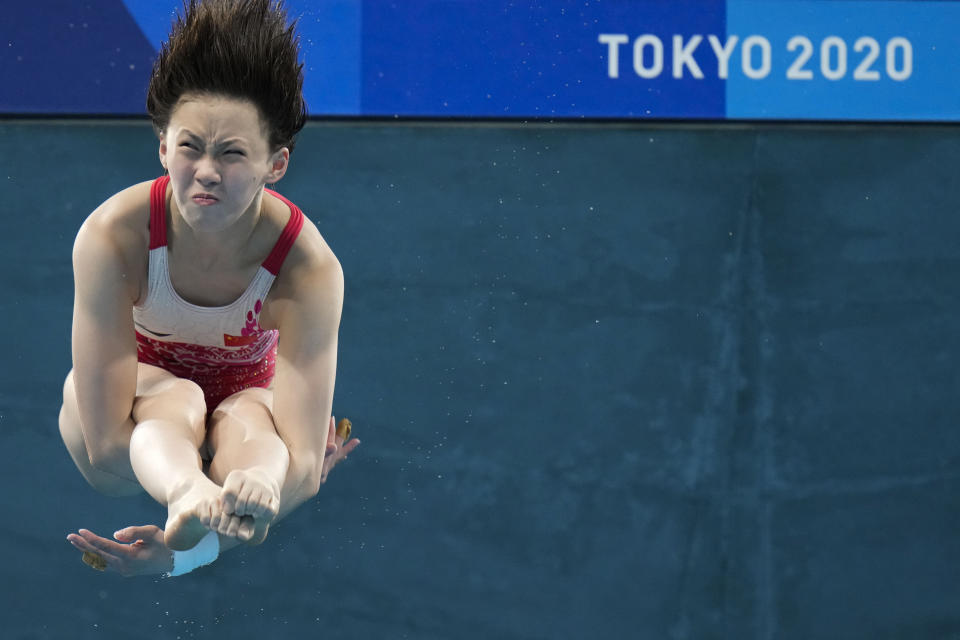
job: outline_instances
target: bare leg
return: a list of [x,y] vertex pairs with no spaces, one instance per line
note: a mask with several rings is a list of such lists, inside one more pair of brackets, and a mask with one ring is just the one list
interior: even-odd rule
[[[179,379],[163,369],[139,362],[137,372],[137,383],[132,416],[120,428],[128,431],[128,437],[132,437],[136,421],[158,416],[180,424],[189,424],[193,430],[199,430],[199,436],[202,442],[204,426],[202,420],[205,410],[204,398],[198,387],[189,381]],[[60,433],[71,456],[81,473],[96,490],[111,496],[132,495],[142,492],[141,483],[97,469],[91,465],[79,417],[73,371],[66,378],[64,386],[64,399],[59,418]],[[151,407],[163,408],[157,416],[145,415]],[[197,422],[196,416],[201,416],[201,422]],[[128,458],[127,451],[122,454]]]
[[[213,481],[222,485],[221,502],[224,513],[251,518],[256,531],[251,529],[249,543],[258,544],[265,539],[269,525],[280,514],[282,489],[289,465],[289,451],[275,429],[272,413],[272,391],[259,388],[250,388],[235,394],[220,404],[211,417],[207,437],[207,445],[212,457],[209,474]],[[213,529],[217,529],[218,517],[209,525]]]
[[142,487],[160,503],[168,506],[168,517],[165,527],[165,543],[170,549],[181,550],[191,548],[208,532],[203,520],[220,511],[220,487],[204,475],[199,450],[204,443],[206,411],[202,390],[190,381],[169,376],[138,395],[134,403],[132,417],[136,424],[130,440],[130,460],[134,471]]

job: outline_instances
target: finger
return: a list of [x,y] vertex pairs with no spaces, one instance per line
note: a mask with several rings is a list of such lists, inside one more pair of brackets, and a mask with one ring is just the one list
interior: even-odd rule
[[131,537],[132,533],[128,530],[134,527],[129,527],[131,528],[117,530],[113,535],[115,540],[122,542],[131,542],[137,538]]
[[[121,554],[116,554],[94,545],[86,538],[77,534],[71,534],[66,537],[74,548],[82,552],[81,561],[97,571],[111,571],[123,574],[123,569],[126,565],[126,557],[130,555],[134,546],[139,546],[143,543],[138,540],[139,544],[123,545],[116,545]],[[91,533],[85,530],[86,533]]]
[[69,543],[76,549],[80,551],[96,551],[98,550],[77,534],[71,533],[66,538]]
[[121,552],[129,546],[100,536],[86,529],[79,529],[79,535],[96,550],[112,554],[116,554]]
[[329,456],[334,454],[337,451],[335,420],[334,416],[332,416],[328,426],[328,431],[326,449],[326,455]]
[[324,470],[328,473],[338,463],[346,458],[359,445],[361,441],[357,439],[352,439],[343,445],[339,450],[336,456],[332,457],[327,468]]
[[353,438],[343,446],[342,451],[342,457],[345,458],[362,443],[359,439]]
[[159,529],[156,525],[146,525],[142,526],[134,526],[126,527],[115,532],[114,537],[117,541],[131,543],[140,540],[151,539],[156,536]]
[[115,568],[120,562],[120,558],[113,554],[98,548],[91,544],[84,538],[76,534],[70,534],[67,538],[73,547],[84,553],[90,553],[102,558],[106,565],[104,568]]

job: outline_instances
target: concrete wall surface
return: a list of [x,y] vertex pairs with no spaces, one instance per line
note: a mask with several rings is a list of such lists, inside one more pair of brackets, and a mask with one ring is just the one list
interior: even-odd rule
[[0,616],[11,638],[198,638],[210,631],[244,637],[427,638],[837,639],[960,638],[960,448],[958,375],[960,128],[943,126],[543,124],[312,122],[303,133],[280,191],[304,208],[339,257],[347,279],[334,413],[349,417],[364,445],[333,475],[318,497],[276,526],[264,546],[228,552],[212,566],[178,579],[123,578],[91,572],[63,537],[81,526],[106,535],[125,525],[164,522],[164,510],[147,497],[116,499],[94,494],[73,466],[56,432],[61,384],[70,366],[71,244],[82,219],[113,192],[161,172],[150,127],[144,121],[0,121],[0,226],[4,363],[0,373],[0,544],[8,556],[0,573],[8,591]]

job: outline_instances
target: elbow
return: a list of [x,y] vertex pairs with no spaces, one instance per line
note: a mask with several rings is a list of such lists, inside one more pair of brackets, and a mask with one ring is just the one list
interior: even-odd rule
[[88,460],[92,468],[99,471],[106,471],[105,467],[108,466],[108,462],[110,458],[109,454],[105,451],[98,449],[91,449],[88,450]]
[[115,474],[118,467],[123,459],[128,459],[129,455],[126,450],[121,450],[115,447],[109,446],[105,446],[101,444],[101,446],[88,448],[88,459],[92,467],[96,470]]
[[323,471],[323,462],[322,459],[312,466],[308,475],[305,485],[308,498],[312,498],[318,495],[321,486],[326,481],[326,477]]
[[318,461],[317,456],[311,454],[309,455],[301,453],[300,455],[291,456],[291,465],[294,469],[297,476],[299,476],[299,482],[294,486],[299,486],[301,495],[304,500],[313,498],[319,493],[319,489],[324,480],[322,472],[323,468],[323,461],[321,457]]
[[311,475],[307,483],[305,483],[304,495],[305,499],[312,499],[318,495],[320,487],[324,480],[320,478],[320,474],[311,474]]

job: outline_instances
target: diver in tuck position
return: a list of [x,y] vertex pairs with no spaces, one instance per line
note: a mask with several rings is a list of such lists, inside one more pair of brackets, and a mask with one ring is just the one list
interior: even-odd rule
[[162,48],[150,78],[147,107],[159,139],[159,158],[168,175],[129,187],[106,200],[83,223],[74,244],[75,297],[72,334],[73,367],[65,382],[59,430],[75,464],[94,489],[111,496],[131,495],[144,490],[169,510],[164,530],[152,525],[120,529],[111,541],[84,529],[67,537],[89,565],[127,575],[157,573],[179,575],[214,560],[220,552],[239,543],[260,544],[272,524],[315,495],[333,467],[357,446],[345,420],[337,430],[331,415],[343,287],[341,265],[312,222],[294,204],[264,186],[278,182],[286,172],[296,136],[306,120],[297,39],[282,7],[269,0],[191,0]]

